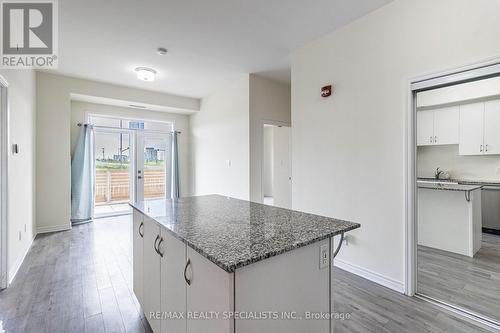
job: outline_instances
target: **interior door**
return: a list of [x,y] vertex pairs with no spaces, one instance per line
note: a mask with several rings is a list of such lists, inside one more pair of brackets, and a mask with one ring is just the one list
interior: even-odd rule
[[484,150],[483,142],[484,124],[484,103],[474,103],[460,106],[460,129],[459,152],[460,155],[482,155]]
[[171,135],[167,133],[156,133],[138,132],[136,140],[136,179],[136,201],[140,201],[154,199],[170,198],[170,179],[171,157]]
[[433,141],[434,133],[434,111],[430,110],[424,111],[417,111],[417,145],[421,146],[426,145],[431,145]]
[[291,146],[290,141],[291,143],[290,127],[274,127],[273,154],[273,204],[278,207],[290,209],[291,207]]
[[484,108],[484,143],[485,145],[484,150],[485,154],[500,154],[500,101],[498,100],[486,102]]

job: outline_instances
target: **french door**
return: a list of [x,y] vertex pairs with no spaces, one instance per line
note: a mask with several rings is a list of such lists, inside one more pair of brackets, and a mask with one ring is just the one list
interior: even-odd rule
[[171,165],[171,136],[167,133],[136,132],[136,134],[136,142],[135,189],[135,200],[140,201],[154,199],[171,198],[171,177],[170,173]]

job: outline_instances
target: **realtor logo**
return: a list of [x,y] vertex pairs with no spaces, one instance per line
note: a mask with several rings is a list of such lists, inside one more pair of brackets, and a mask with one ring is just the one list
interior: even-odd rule
[[29,2],[16,0],[0,0],[1,6],[1,61],[1,67],[6,68],[55,68],[57,64],[57,5],[56,0],[32,1]]

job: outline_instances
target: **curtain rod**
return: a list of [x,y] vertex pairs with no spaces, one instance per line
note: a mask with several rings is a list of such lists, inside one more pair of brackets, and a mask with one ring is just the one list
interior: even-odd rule
[[[93,125],[93,127],[97,128],[108,129],[118,130],[135,131],[140,130],[142,129],[124,128],[119,128],[107,126],[103,126]],[[175,133],[180,134],[183,132],[179,131],[175,131],[165,132],[154,130],[148,130],[153,132],[170,133]],[[79,127],[83,126],[86,127],[90,124],[84,123],[78,123],[77,126]]]

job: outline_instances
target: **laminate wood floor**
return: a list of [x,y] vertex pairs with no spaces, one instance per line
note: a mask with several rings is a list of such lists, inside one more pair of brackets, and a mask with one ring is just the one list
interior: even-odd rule
[[418,261],[417,290],[422,294],[459,306],[500,321],[500,236],[483,233],[482,247],[473,258],[432,248],[422,246],[418,246]]
[[[6,332],[72,332],[152,332],[132,291],[132,256],[131,215],[96,220],[94,223],[74,227],[71,231],[40,235],[36,239],[13,283],[8,289],[0,292],[0,320]],[[412,333],[425,332],[487,332],[457,318],[426,302],[400,294],[342,270],[335,269],[335,312],[350,313],[350,319],[335,321],[335,333],[354,332]]]

